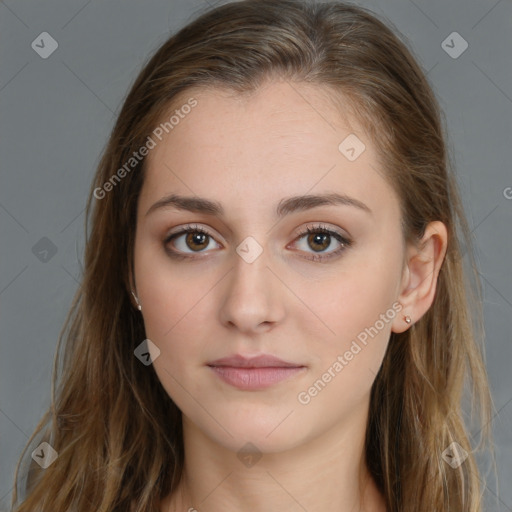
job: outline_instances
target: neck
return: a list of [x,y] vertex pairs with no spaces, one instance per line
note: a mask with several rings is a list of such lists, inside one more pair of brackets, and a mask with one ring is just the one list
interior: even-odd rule
[[188,511],[200,510],[205,512],[250,510],[254,512],[266,512],[270,510],[286,510],[316,512],[385,512],[384,500],[366,466],[364,456],[365,417],[356,418],[352,417],[349,424],[337,426],[324,434],[285,452],[258,454],[252,458],[243,458],[210,438],[185,418],[183,423],[185,458],[182,477],[176,490],[162,501],[161,512]]

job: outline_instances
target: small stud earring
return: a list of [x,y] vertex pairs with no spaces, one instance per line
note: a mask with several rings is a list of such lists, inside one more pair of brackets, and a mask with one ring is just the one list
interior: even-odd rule
[[409,315],[405,315],[403,318],[406,323],[408,324],[412,323],[410,322],[412,321],[410,316]]
[[140,312],[142,310],[142,306],[141,306],[137,297],[133,291],[131,292],[137,304],[137,307]]

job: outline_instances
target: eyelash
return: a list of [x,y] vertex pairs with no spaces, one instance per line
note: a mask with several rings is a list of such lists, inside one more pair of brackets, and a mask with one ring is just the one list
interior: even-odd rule
[[[329,235],[335,239],[341,244],[339,248],[325,255],[322,253],[318,253],[303,258],[317,262],[325,262],[330,259],[339,255],[345,250],[352,245],[352,241],[343,236],[338,232],[321,225],[316,225],[312,226],[308,226],[297,234],[297,240],[311,234],[325,234]],[[173,249],[168,248],[168,244],[174,239],[186,234],[195,233],[203,234],[213,239],[214,238],[210,233],[200,226],[196,225],[190,225],[184,227],[181,231],[172,234],[165,238],[164,245],[166,252],[172,257],[178,259],[188,259],[195,258],[195,256],[189,256]]]

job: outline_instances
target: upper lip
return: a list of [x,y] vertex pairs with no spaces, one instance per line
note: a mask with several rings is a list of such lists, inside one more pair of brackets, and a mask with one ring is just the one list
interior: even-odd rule
[[209,363],[208,366],[223,366],[243,368],[282,367],[301,367],[304,365],[285,361],[273,356],[264,354],[251,357],[245,357],[238,354],[218,359]]

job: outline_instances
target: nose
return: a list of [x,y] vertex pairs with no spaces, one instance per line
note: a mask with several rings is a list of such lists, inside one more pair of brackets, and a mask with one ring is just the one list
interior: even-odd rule
[[255,261],[249,263],[236,254],[234,267],[227,277],[222,294],[221,303],[219,312],[221,323],[231,329],[235,328],[241,332],[248,334],[265,332],[271,329],[284,318],[284,305],[282,299],[282,285],[267,265],[265,251]]

